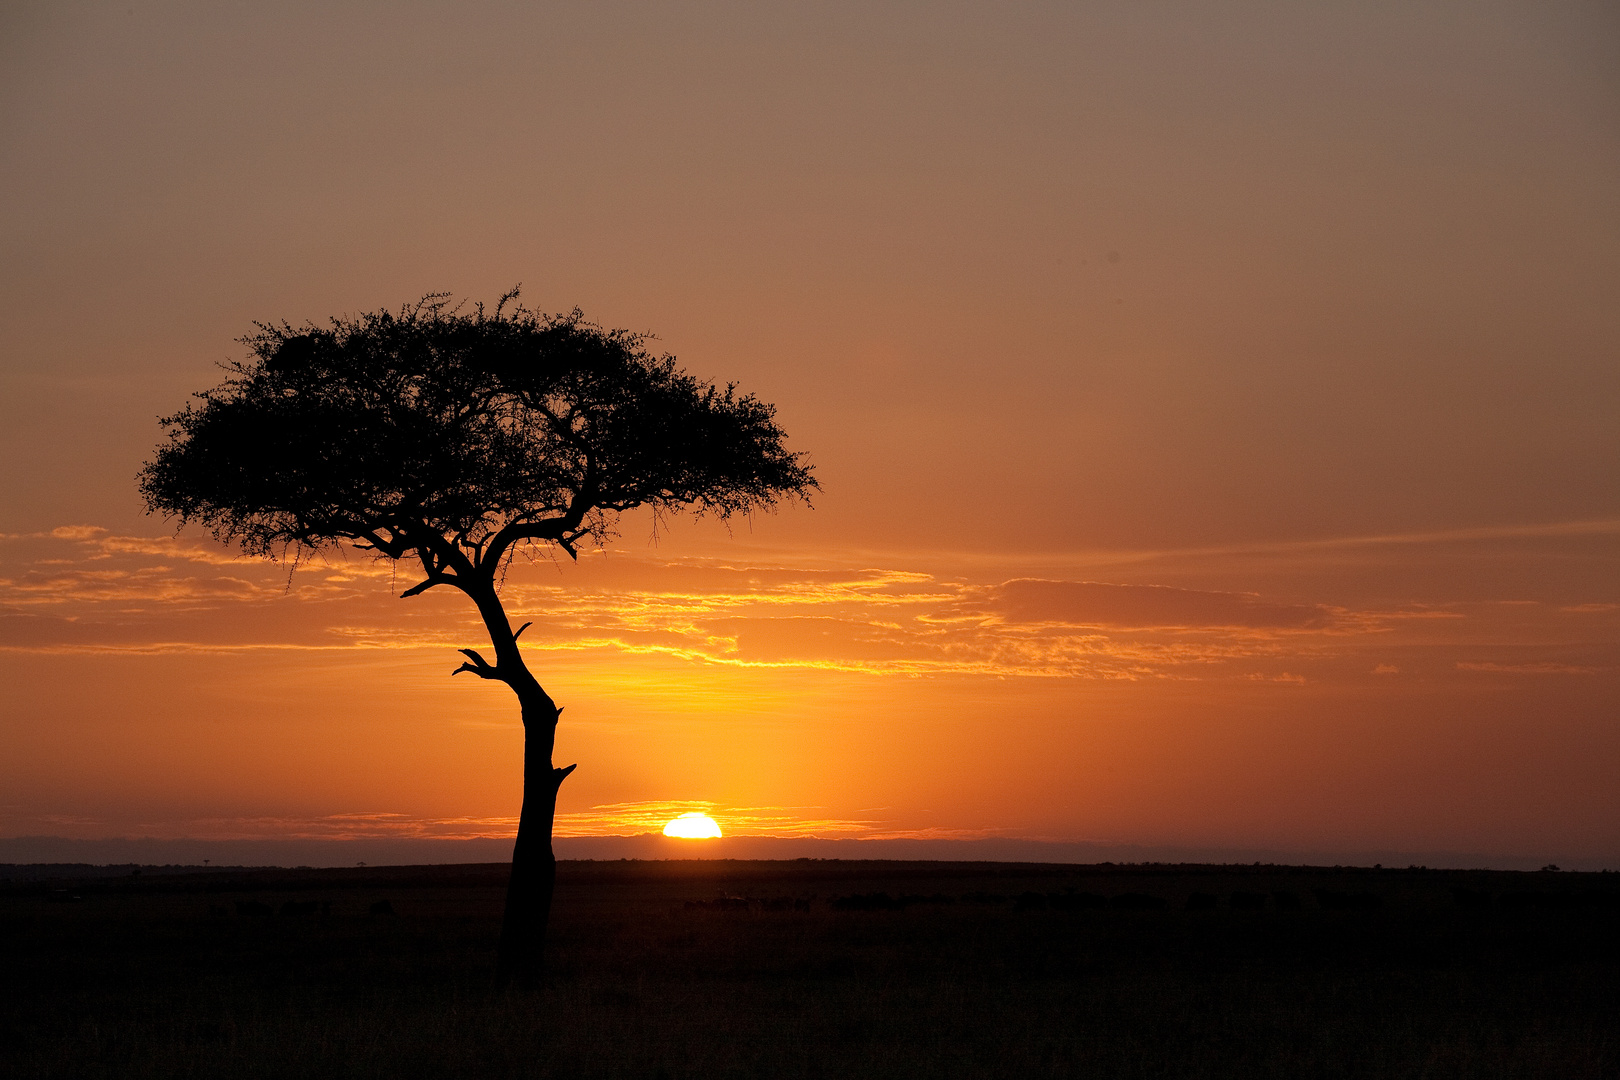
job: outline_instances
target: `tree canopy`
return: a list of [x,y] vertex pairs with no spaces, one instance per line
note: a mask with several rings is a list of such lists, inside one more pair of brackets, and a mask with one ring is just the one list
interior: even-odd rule
[[727,516],[806,496],[818,486],[802,456],[787,450],[771,404],[686,375],[672,356],[649,353],[646,336],[587,323],[577,309],[565,315],[540,315],[515,302],[512,293],[493,308],[464,309],[435,294],[401,309],[332,320],[329,326],[262,325],[244,341],[251,357],[230,365],[231,378],[163,422],[169,438],[138,477],[149,510],[206,526],[221,540],[264,555],[348,541],[395,559],[419,556],[427,578],[409,592],[491,576],[517,543],[551,541],[570,553],[611,537],[618,512],[641,506]]
[[650,354],[644,335],[589,324],[579,313],[543,316],[516,304],[514,292],[494,307],[465,310],[434,294],[395,313],[380,311],[316,326],[264,325],[246,339],[250,358],[230,365],[230,378],[163,422],[168,438],[138,477],[149,510],[204,525],[223,541],[266,556],[348,542],[395,560],[417,557],[426,576],[405,597],[442,584],[460,589],[476,603],[494,650],[493,664],[472,648],[458,669],[509,685],[520,701],[524,731],[524,789],[499,952],[498,977],[533,984],[556,879],[550,839],[559,787],[575,766],[556,768],[551,761],[560,709],[527,667],[497,591],[498,572],[517,544],[552,542],[575,556],[580,545],[607,540],[620,512],[636,507],[731,516],[815,491],[811,467],[786,448],[771,405],[686,375],[671,357]]

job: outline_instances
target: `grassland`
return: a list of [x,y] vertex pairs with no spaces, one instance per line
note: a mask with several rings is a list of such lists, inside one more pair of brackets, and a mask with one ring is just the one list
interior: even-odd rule
[[547,982],[534,994],[495,991],[491,976],[505,868],[496,866],[306,870],[121,871],[93,876],[13,869],[0,889],[0,1074],[9,1077],[536,1077],[600,1078],[864,1077],[1620,1077],[1620,875],[1235,867],[696,861],[562,863]]

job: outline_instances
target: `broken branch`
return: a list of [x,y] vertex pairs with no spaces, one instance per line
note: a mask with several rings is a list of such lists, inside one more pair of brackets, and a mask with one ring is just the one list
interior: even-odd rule
[[485,679],[499,680],[503,679],[497,667],[489,664],[477,651],[470,649],[461,649],[461,653],[469,658],[469,662],[465,662],[452,672],[452,677],[464,671],[471,672]]

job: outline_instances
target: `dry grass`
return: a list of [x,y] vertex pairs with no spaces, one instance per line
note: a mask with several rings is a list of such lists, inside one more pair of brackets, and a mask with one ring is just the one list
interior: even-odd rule
[[[1561,1077],[1620,1077],[1620,876],[1215,868],[1041,867],[953,863],[564,863],[547,985],[535,995],[495,993],[490,978],[500,902],[500,867],[157,875],[76,882],[53,900],[49,884],[12,882],[0,896],[0,1074],[16,1077],[704,1077]],[[238,900],[279,907],[288,900],[329,903],[331,913],[260,917],[235,913]],[[830,900],[875,894],[933,898],[891,910],[846,910]],[[1077,904],[1064,898],[1137,894],[1165,901],[1148,911]],[[1232,893],[1266,894],[1262,910],[1232,910]],[[1187,910],[1193,892],[1220,898],[1216,910]],[[1277,910],[1277,891],[1300,898],[1299,910]],[[1334,897],[1378,898],[1335,911]],[[384,898],[398,916],[368,914]]]

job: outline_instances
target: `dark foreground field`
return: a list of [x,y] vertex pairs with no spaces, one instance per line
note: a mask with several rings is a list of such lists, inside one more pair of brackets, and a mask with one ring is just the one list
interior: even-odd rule
[[1137,867],[803,861],[563,863],[547,985],[533,995],[494,992],[491,977],[504,867],[172,872],[86,876],[0,867],[0,1033],[0,1074],[9,1077],[804,1077],[1620,1077],[1620,875],[1203,867]]

